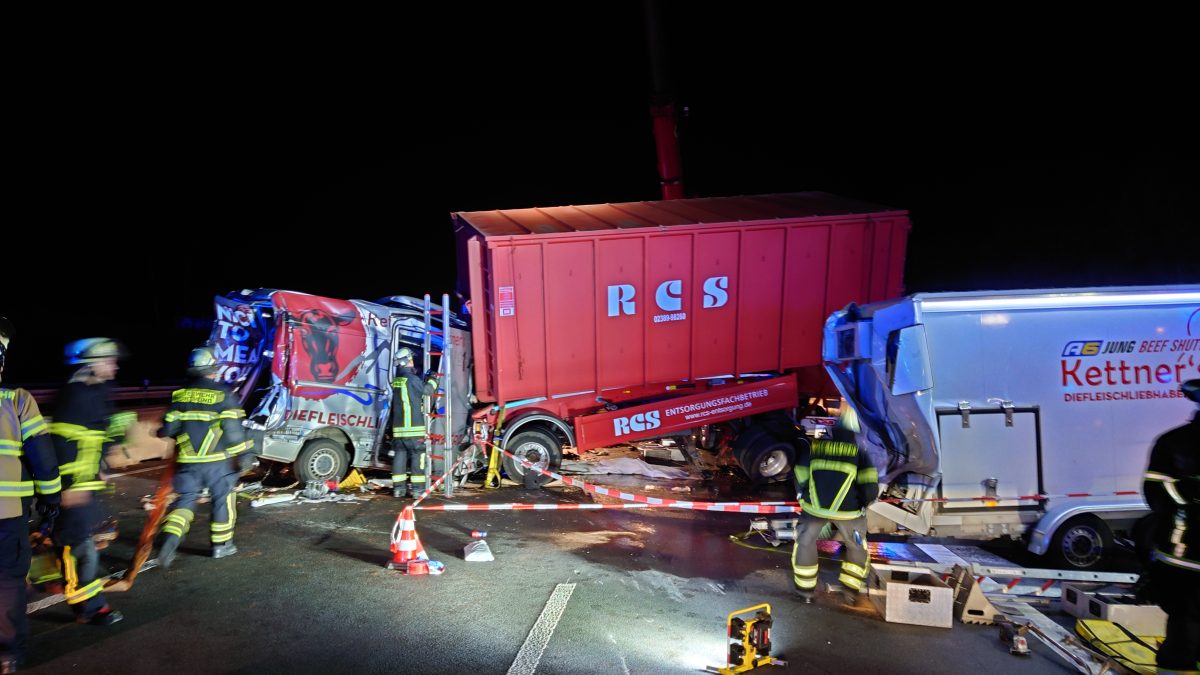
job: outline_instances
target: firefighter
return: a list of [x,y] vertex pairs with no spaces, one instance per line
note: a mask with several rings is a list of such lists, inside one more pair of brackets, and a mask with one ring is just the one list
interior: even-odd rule
[[[31,560],[29,521],[31,501],[36,495],[37,509],[45,525],[55,520],[59,508],[61,485],[57,464],[46,424],[33,397],[24,389],[0,388],[0,606],[0,673],[16,672],[23,657],[28,634],[26,611],[26,580]],[[14,328],[6,318],[0,316],[0,376],[4,368],[6,354]]]
[[393,382],[392,432],[393,462],[392,477],[394,498],[411,497],[425,490],[426,484],[426,472],[427,450],[425,440],[426,432],[422,401],[424,397],[432,395],[437,386],[434,381],[423,382],[421,377],[415,370],[413,350],[403,346],[397,353],[397,375]]
[[211,520],[210,525],[211,557],[217,559],[235,554],[238,550],[233,541],[236,518],[236,498],[233,489],[241,472],[240,454],[251,451],[254,442],[247,438],[242,423],[246,413],[238,406],[233,392],[220,382],[215,354],[209,346],[202,346],[190,353],[188,372],[193,378],[185,388],[175,391],[158,436],[175,438],[177,454],[173,488],[178,495],[161,528],[163,537],[158,556],[160,566],[170,568],[178,547],[190,528],[201,491],[207,487],[211,495]]
[[[1152,511],[1155,548],[1149,574],[1150,595],[1168,615],[1166,637],[1157,653],[1158,673],[1200,671],[1200,409],[1190,422],[1158,436],[1152,448],[1143,484],[1145,498]],[[1200,405],[1200,378],[1184,382],[1181,388],[1187,398]]]
[[818,577],[817,539],[824,526],[829,523],[840,532],[845,543],[839,579],[845,604],[855,605],[867,575],[869,558],[866,548],[866,507],[878,497],[878,480],[877,471],[868,454],[860,449],[855,441],[855,434],[859,432],[857,417],[852,409],[845,407],[830,438],[822,438],[813,443],[810,450],[800,452],[794,468],[794,476],[801,512],[797,526],[792,561],[795,587],[801,599],[808,604],[814,600]]
[[116,413],[110,397],[110,382],[115,378],[122,349],[116,342],[108,338],[97,337],[78,340],[67,345],[65,352],[66,364],[74,369],[67,383],[60,392],[50,430],[62,480],[62,510],[52,534],[65,584],[64,593],[79,622],[105,626],[118,622],[123,618],[121,613],[112,609],[102,592],[104,580],[98,577],[99,554],[91,535],[106,518],[101,496],[108,485],[101,475],[101,462],[107,449],[121,438],[135,417],[134,413]]

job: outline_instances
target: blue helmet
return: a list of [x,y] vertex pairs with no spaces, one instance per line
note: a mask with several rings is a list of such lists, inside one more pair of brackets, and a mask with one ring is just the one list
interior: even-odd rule
[[67,365],[72,365],[92,363],[105,358],[120,358],[123,354],[123,350],[117,342],[108,338],[87,338],[70,342],[65,349],[65,360]]

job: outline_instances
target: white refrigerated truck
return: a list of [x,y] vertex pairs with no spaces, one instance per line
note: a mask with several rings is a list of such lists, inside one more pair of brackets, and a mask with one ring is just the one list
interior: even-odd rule
[[826,367],[845,400],[858,411],[863,429],[859,439],[873,453],[889,502],[875,503],[868,514],[871,531],[974,538],[1023,537],[1030,550],[1079,569],[1095,566],[1113,542],[1114,533],[1127,533],[1147,508],[1141,494],[1142,477],[1154,437],[1189,420],[1195,406],[1181,395],[1180,383],[1200,376],[1200,285],[920,294],[836,312],[827,320],[822,351]]

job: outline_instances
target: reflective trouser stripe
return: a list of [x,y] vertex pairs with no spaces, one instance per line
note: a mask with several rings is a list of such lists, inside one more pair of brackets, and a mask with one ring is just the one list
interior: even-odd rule
[[426,477],[422,474],[418,474],[410,476],[410,482],[415,483],[426,483]]
[[806,589],[811,589],[816,587],[818,579],[818,565],[810,566],[794,566],[793,569],[795,585],[799,588]]
[[869,562],[862,566],[853,563],[848,561],[841,562],[841,573],[838,579],[845,587],[860,591],[867,576],[867,566],[869,566]]
[[210,526],[210,537],[213,544],[223,543],[232,539],[236,520],[236,510],[235,495],[231,490],[225,498],[225,503],[228,520],[220,522],[213,520]]
[[409,478],[408,474],[392,474],[392,478],[393,482],[407,482]]
[[65,546],[61,557],[64,564],[64,577],[66,584],[64,591],[68,604],[78,604],[86,601],[97,595],[103,589],[104,579],[96,579],[80,588],[77,563],[69,545]]
[[190,525],[194,517],[194,512],[188,509],[176,509],[166,516],[161,532],[177,536],[182,539],[190,529]]

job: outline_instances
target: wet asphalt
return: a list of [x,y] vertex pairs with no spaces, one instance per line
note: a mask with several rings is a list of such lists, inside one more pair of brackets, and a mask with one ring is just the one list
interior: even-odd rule
[[[725,661],[727,614],[766,602],[773,608],[772,653],[788,660],[787,667],[765,667],[755,672],[834,673],[1066,673],[1074,671],[1031,638],[1032,656],[1010,656],[996,629],[955,623],[951,629],[885,623],[866,602],[854,609],[842,607],[833,595],[820,594],[816,605],[799,604],[790,593],[790,557],[783,550],[756,550],[732,544],[729,535],[746,531],[751,515],[667,510],[417,512],[417,531],[430,557],[446,565],[441,576],[407,576],[387,570],[389,533],[403,502],[384,495],[367,495],[362,502],[270,505],[255,509],[241,499],[235,539],[240,553],[218,561],[207,557],[207,509],[202,507],[172,569],[143,571],[130,592],[109,594],[110,601],[126,618],[106,628],[75,624],[66,604],[56,604],[31,614],[30,658],[22,673],[507,673],[557,587],[560,599],[570,594],[539,655],[521,655],[539,673],[696,673]],[[146,464],[116,479],[110,506],[120,519],[120,539],[102,553],[101,564],[110,573],[125,569],[146,516],[138,498],[153,491],[160,470]],[[590,502],[592,498],[574,487],[459,490],[451,503]],[[635,478],[609,480],[658,496],[699,499],[736,497],[746,489],[727,475],[714,482],[659,483]],[[472,530],[486,530],[495,562],[464,562],[462,553]],[[787,499],[784,486],[773,486],[747,497],[754,500]],[[822,582],[837,579],[836,562],[822,560]],[[688,486],[692,493],[670,492],[671,486]],[[549,622],[534,632],[545,638]]]

